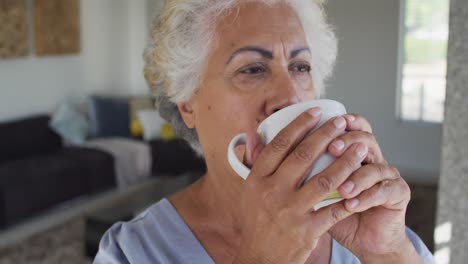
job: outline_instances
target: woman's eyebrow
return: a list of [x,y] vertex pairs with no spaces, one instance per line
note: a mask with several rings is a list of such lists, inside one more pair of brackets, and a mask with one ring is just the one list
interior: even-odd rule
[[227,61],[226,64],[229,64],[235,56],[239,55],[240,53],[247,52],[254,52],[258,53],[263,57],[270,59],[273,59],[273,55],[272,51],[267,50],[263,48],[254,46],[248,46],[240,48],[233,52]]
[[[227,64],[229,64],[233,59],[233,58],[241,53],[246,52],[254,52],[258,53],[263,57],[267,58],[268,59],[273,59],[273,55],[272,51],[265,49],[261,47],[253,46],[247,46],[238,49],[232,53],[226,63]],[[300,53],[304,51],[306,51],[310,53],[310,49],[307,47],[303,47],[301,48],[295,49],[290,52],[290,59],[294,58],[295,57]]]
[[303,48],[299,48],[291,51],[290,54],[290,59],[291,59],[295,57],[300,53],[304,51],[308,51],[306,52],[311,53],[310,49],[307,47],[301,47]]

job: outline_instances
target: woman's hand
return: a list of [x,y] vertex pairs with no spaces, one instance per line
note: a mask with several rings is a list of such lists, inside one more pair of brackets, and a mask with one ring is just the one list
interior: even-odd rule
[[[347,121],[347,133],[334,140],[329,146],[328,151],[337,158],[344,155],[350,147],[359,142],[366,144],[369,150],[362,167],[354,172],[338,190],[342,197],[346,199],[344,203],[347,210],[356,213],[329,229],[333,238],[349,249],[364,262],[375,263],[405,263],[405,259],[408,263],[415,263],[419,259],[411,243],[406,237],[405,228],[405,215],[407,206],[410,199],[410,190],[407,184],[402,178],[396,168],[389,167],[383,156],[379,146],[372,133],[371,126],[362,116],[349,114],[344,116]],[[410,257],[416,257],[413,261]]]
[[330,143],[345,131],[347,121],[342,117],[334,118],[306,137],[307,133],[320,121],[320,111],[316,107],[301,115],[283,130],[267,145],[259,152],[256,147],[247,146],[247,152],[256,152],[260,153],[253,164],[251,172],[244,185],[244,190],[242,196],[242,224],[241,245],[235,262],[240,263],[305,263],[323,235],[338,222],[352,214],[346,207],[344,203],[333,204],[318,211],[313,211],[313,206],[323,200],[328,193],[335,190],[351,175],[359,168],[367,155],[367,146],[361,143],[353,144],[345,150],[335,162],[322,173],[312,178],[305,186],[301,185],[312,165],[327,149]]

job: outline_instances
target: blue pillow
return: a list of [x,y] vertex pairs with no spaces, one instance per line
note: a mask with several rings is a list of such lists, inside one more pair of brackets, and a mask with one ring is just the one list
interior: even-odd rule
[[97,96],[90,96],[88,103],[88,109],[91,126],[91,132],[93,137],[131,137],[130,128],[130,116],[128,99],[124,98]]
[[88,136],[89,129],[89,125],[88,121],[84,115],[78,111],[73,108],[70,104],[66,103],[61,105],[53,115],[49,123],[49,127],[62,137],[64,139],[74,144],[83,144]]

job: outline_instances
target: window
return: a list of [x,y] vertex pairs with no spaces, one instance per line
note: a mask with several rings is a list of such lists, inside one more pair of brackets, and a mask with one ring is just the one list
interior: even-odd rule
[[401,0],[402,8],[402,33],[400,55],[402,59],[399,110],[400,119],[407,120],[430,122],[443,122],[443,117],[445,96],[446,80],[446,67],[448,32],[449,0]]

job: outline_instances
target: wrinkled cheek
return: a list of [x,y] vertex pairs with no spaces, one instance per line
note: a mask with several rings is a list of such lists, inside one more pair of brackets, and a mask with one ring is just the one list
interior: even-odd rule
[[295,87],[298,87],[298,93],[300,97],[301,101],[308,100],[312,100],[317,99],[316,96],[315,86],[314,88],[313,82],[310,76],[296,76],[294,80],[295,84]]
[[267,83],[264,77],[234,77],[234,78],[227,80],[232,87],[237,90],[243,92],[256,92],[260,90],[260,89],[264,89],[267,88]]

